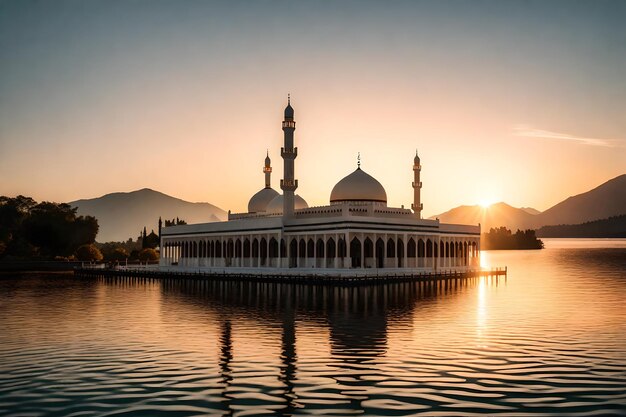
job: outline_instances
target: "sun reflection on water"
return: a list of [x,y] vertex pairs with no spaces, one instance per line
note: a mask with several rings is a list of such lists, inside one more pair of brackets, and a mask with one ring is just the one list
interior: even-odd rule
[[487,277],[480,277],[479,279],[477,291],[477,307],[476,311],[477,317],[476,323],[477,345],[481,348],[487,348],[485,335],[487,327],[488,312],[487,311],[487,299],[486,294],[487,288],[486,281]]

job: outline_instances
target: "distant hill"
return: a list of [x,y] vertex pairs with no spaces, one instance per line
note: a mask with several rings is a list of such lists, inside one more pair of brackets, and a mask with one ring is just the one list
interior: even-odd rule
[[475,225],[480,223],[483,231],[486,232],[491,228],[495,228],[503,226],[513,231],[534,228],[535,220],[536,215],[528,213],[526,210],[513,207],[501,201],[486,208],[480,205],[468,206],[461,206],[430,218],[439,218],[441,222],[448,223],[467,224],[471,224]]
[[624,215],[611,217],[607,219],[597,220],[580,224],[570,225],[564,225],[544,226],[537,230],[537,237],[556,238],[622,238],[626,237],[626,214]]
[[78,213],[82,215],[94,215],[98,220],[100,229],[96,238],[97,242],[118,241],[124,241],[131,237],[136,238],[145,225],[150,233],[151,228],[157,232],[159,215],[165,220],[178,217],[189,223],[207,222],[225,220],[227,216],[225,211],[209,203],[191,203],[147,188],[130,192],[111,193],[98,198],[78,200],[68,203],[72,206],[78,208]]
[[626,214],[626,173],[606,182],[599,186],[587,192],[574,196],[570,197],[538,215],[537,216],[537,226],[567,224],[578,224],[594,220],[603,219],[624,214]]
[[494,204],[487,208],[480,206],[461,206],[430,218],[439,218],[442,222],[464,224],[481,224],[483,232],[487,232],[490,228],[503,226],[513,231],[520,229],[535,229],[547,225],[577,224],[626,214],[626,174],[612,179],[593,189],[584,193],[570,197],[543,212],[528,207],[516,208],[502,202]]
[[530,214],[535,215],[542,213],[538,210],[530,207],[521,207],[520,209]]

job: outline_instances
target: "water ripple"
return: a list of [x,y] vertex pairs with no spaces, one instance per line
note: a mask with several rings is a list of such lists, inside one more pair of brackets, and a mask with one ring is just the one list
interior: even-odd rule
[[80,280],[59,275],[0,279],[0,416],[65,416],[326,415],[515,416],[548,415],[588,416],[626,415],[626,249],[568,249],[485,253],[483,262],[509,266],[508,279],[479,279],[451,285],[426,283],[340,289],[292,285],[115,279]]

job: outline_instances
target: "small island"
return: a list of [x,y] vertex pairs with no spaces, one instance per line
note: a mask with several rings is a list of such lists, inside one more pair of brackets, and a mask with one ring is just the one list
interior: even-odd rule
[[489,232],[482,235],[481,244],[482,249],[487,250],[509,250],[532,249],[543,249],[544,245],[542,241],[536,237],[535,230],[529,229],[524,231],[518,230],[513,234],[510,230],[505,227],[501,227],[497,228],[491,228]]

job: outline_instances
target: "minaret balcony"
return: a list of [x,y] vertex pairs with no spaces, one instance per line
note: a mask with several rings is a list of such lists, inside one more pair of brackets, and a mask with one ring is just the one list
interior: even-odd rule
[[414,171],[420,171],[421,169],[421,165],[414,165],[413,168]]
[[296,125],[296,122],[292,120],[286,120],[282,122],[282,128],[285,129],[295,129]]
[[[418,208],[417,210],[419,210],[419,211],[423,210],[423,203],[420,203]],[[416,205],[415,204],[411,204],[411,207],[413,211],[417,211],[416,210]]]
[[281,148],[281,157],[284,159],[295,159],[297,156],[297,150],[298,148],[296,147],[292,149],[286,149],[282,147]]
[[415,188],[422,188],[422,183],[421,181],[419,182],[412,182],[412,187]]
[[280,182],[280,188],[284,191],[295,191],[298,187],[298,180],[291,180],[281,179]]

